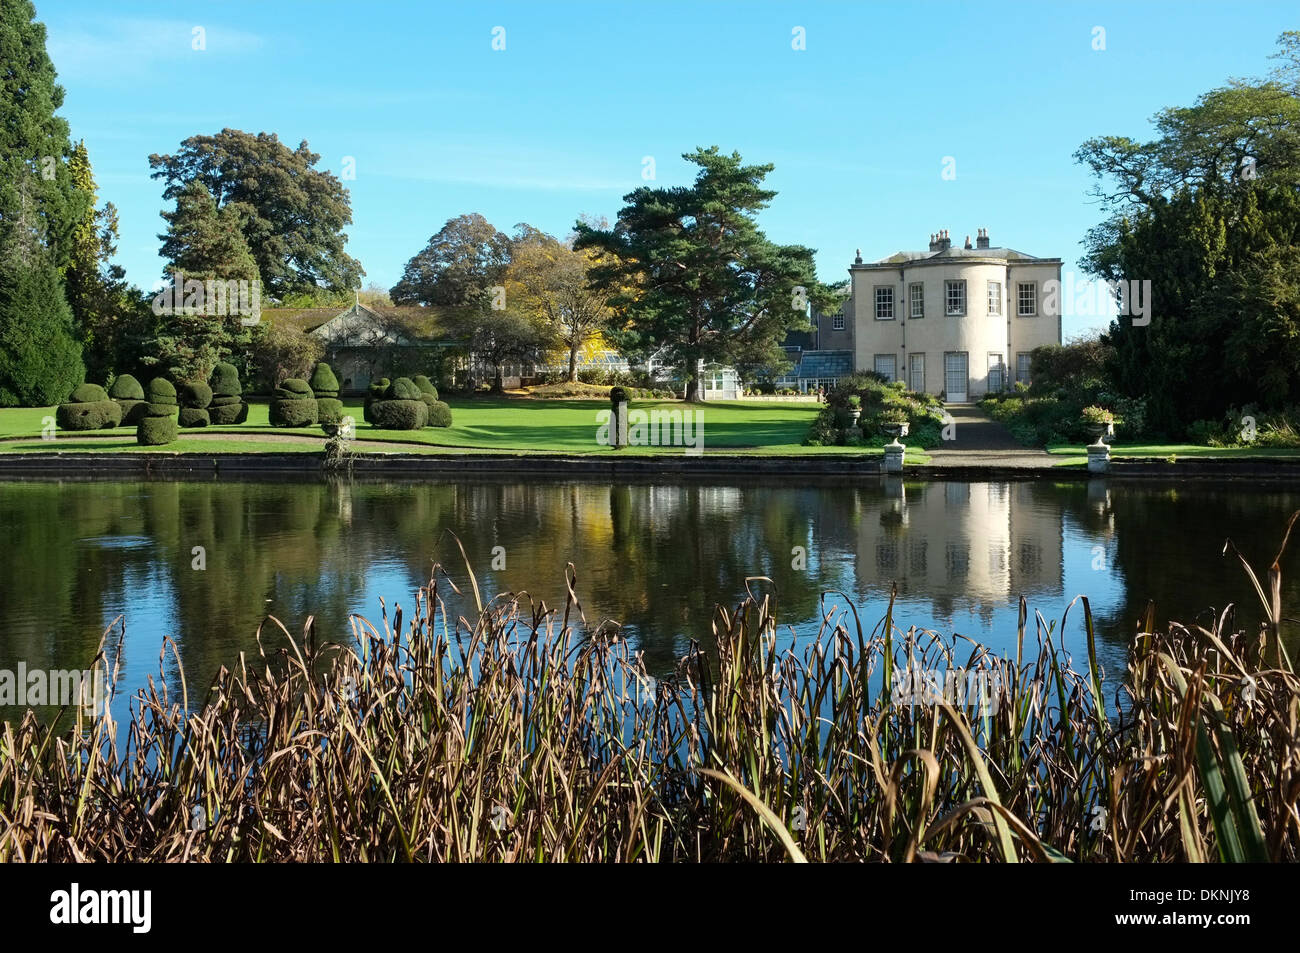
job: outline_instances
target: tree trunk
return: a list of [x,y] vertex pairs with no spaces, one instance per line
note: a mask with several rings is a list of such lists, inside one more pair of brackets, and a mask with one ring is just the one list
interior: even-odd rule
[[578,380],[577,367],[577,356],[578,346],[576,343],[570,347],[568,378],[569,383],[576,383]]
[[495,366],[495,375],[492,389],[494,393],[504,393],[504,384],[503,375],[504,377],[503,365],[499,364]]

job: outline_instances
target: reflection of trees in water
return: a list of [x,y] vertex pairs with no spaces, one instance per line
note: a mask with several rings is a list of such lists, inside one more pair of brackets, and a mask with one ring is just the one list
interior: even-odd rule
[[[1161,487],[1126,484],[1111,491],[1111,504],[1114,514],[1115,562],[1126,578],[1124,616],[1127,632],[1145,611],[1148,599],[1155,601],[1158,627],[1171,619],[1189,624],[1212,608],[1220,612],[1229,602],[1237,604],[1237,627],[1254,631],[1264,616],[1257,596],[1235,555],[1220,556],[1224,540],[1231,538],[1266,584],[1264,573],[1276,554],[1288,518],[1300,505],[1300,494],[1280,488],[1275,491],[1220,484]],[[1282,563],[1283,613],[1295,616],[1300,602],[1300,546],[1295,539]],[[1288,634],[1288,644],[1295,644],[1297,632]]]
[[[82,668],[93,654],[105,622],[125,606],[129,649],[151,671],[164,634],[177,639],[192,692],[208,683],[219,667],[256,654],[255,629],[270,605],[297,638],[306,614],[315,614],[321,638],[346,639],[350,610],[377,619],[373,593],[407,604],[439,560],[468,595],[468,581],[456,545],[439,534],[448,529],[460,535],[485,597],[525,589],[552,607],[563,607],[565,562],[574,563],[588,624],[615,619],[636,639],[652,670],[668,670],[694,637],[706,642],[717,603],[732,607],[744,594],[746,577],[767,576],[751,588],[775,594],[779,619],[792,624],[817,618],[820,594],[839,585],[878,597],[895,577],[910,598],[927,600],[938,619],[1000,597],[1011,610],[1018,595],[1060,589],[1062,525],[1086,546],[1107,545],[1111,583],[1126,590],[1112,611],[1096,601],[1101,629],[1115,642],[1123,639],[1151,597],[1161,616],[1189,620],[1194,610],[1236,599],[1250,621],[1258,618],[1253,593],[1234,559],[1215,560],[1224,536],[1231,536],[1262,570],[1274,554],[1285,518],[1300,502],[1296,493],[1243,493],[1230,489],[1025,483],[982,495],[977,485],[952,496],[944,484],[873,482],[855,487],[495,482],[428,484],[379,482],[263,483],[219,482],[83,483],[67,481],[0,485],[0,521],[9,537],[0,552],[0,667]],[[1300,605],[1300,556],[1284,565],[1284,605]],[[1001,562],[985,563],[990,546],[979,525],[997,528]],[[195,545],[206,549],[206,570],[191,569]],[[505,548],[505,569],[492,568],[497,546]],[[795,546],[804,548],[807,568],[795,568]],[[865,608],[864,626],[874,626],[875,600]],[[962,510],[966,498],[985,510]],[[469,597],[451,612],[469,612]]]

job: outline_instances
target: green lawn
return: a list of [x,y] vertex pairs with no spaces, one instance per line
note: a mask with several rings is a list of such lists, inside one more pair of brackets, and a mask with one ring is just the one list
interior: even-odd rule
[[[557,452],[569,454],[682,454],[682,447],[632,447],[619,451],[596,444],[597,413],[610,407],[605,400],[544,400],[503,397],[453,398],[449,399],[454,426],[410,431],[381,430],[363,422],[361,398],[344,399],[345,408],[357,421],[356,439],[401,443],[412,452]],[[0,408],[0,452],[119,450],[237,452],[319,451],[325,439],[318,428],[274,428],[269,425],[267,402],[253,400],[247,423],[235,427],[209,428],[201,433],[230,435],[221,439],[186,436],[200,431],[182,431],[181,440],[161,448],[138,448],[132,430],[123,428],[98,436],[58,433],[53,441],[39,439],[44,418],[53,415],[53,408]],[[688,405],[678,401],[633,401],[631,410],[687,410],[701,415],[704,452],[774,455],[853,454],[880,455],[880,449],[844,447],[804,447],[801,443],[820,406],[806,403],[728,402]],[[320,443],[241,440],[240,435],[310,435]],[[908,454],[908,462],[925,462],[929,458],[921,451]],[[23,441],[3,438],[26,437]]]
[[[1111,445],[1111,459],[1135,458],[1165,460],[1172,456],[1179,458],[1214,459],[1300,459],[1300,449],[1251,447],[1227,448],[1182,444]],[[1047,452],[1060,458],[1055,465],[1064,466],[1086,464],[1087,455],[1079,445],[1054,444],[1047,447]]]

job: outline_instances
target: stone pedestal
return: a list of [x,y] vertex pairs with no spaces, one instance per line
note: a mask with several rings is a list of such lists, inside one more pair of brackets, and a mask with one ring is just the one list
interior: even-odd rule
[[1088,459],[1087,468],[1090,473],[1104,473],[1108,471],[1110,456],[1110,448],[1106,444],[1099,442],[1087,447]]
[[884,446],[884,473],[902,473],[904,469],[904,460],[905,446],[896,439],[894,441]]

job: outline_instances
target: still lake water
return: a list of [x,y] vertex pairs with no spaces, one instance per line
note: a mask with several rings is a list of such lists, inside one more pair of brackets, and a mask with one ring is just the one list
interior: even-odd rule
[[[88,665],[105,627],[120,613],[127,619],[120,688],[132,692],[158,673],[164,635],[176,640],[194,698],[222,664],[234,665],[240,651],[256,657],[255,630],[265,615],[275,615],[296,635],[312,614],[324,638],[347,639],[349,612],[379,620],[381,599],[410,609],[437,560],[467,592],[467,576],[447,529],[461,537],[485,596],[523,589],[552,606],[564,606],[564,564],[573,562],[588,623],[617,620],[654,671],[669,671],[694,637],[707,646],[714,605],[733,605],[745,595],[746,577],[769,576],[754,588],[775,592],[779,615],[795,642],[815,634],[823,609],[854,602],[868,630],[881,619],[892,582],[900,589],[896,623],[956,632],[1014,655],[1018,597],[1053,621],[1079,593],[1091,599],[1107,671],[1122,671],[1128,641],[1148,599],[1155,600],[1158,618],[1186,621],[1235,601],[1240,625],[1255,628],[1261,616],[1257,600],[1236,560],[1220,554],[1230,535],[1261,572],[1275,554],[1287,516],[1300,506],[1300,489],[1235,483],[933,482],[871,477],[859,482],[652,482],[608,484],[571,481],[354,482],[0,481],[0,669],[81,669]],[[1299,544],[1284,562],[1284,606],[1293,616],[1300,601]],[[1086,665],[1080,606],[1074,607],[1065,630],[1066,646]],[[203,547],[206,569],[194,569],[194,547]]]

